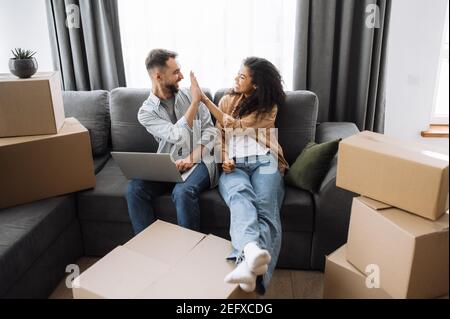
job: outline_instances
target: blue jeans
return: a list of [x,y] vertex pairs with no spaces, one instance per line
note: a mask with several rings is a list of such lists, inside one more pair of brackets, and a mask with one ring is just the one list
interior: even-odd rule
[[[266,274],[257,278],[257,293],[264,294],[270,281],[277,262],[281,246],[282,232],[279,212],[284,198],[284,185],[283,178],[278,169],[278,163],[271,154],[257,157],[253,156],[235,160],[237,168],[231,173],[222,173],[219,182],[219,192],[229,207],[231,215],[230,224],[230,233],[233,249],[233,253],[227,258],[236,260],[237,264],[243,260],[243,249],[248,242],[257,242],[260,248],[268,250],[272,258]],[[276,169],[266,170],[270,165],[276,165]]]
[[137,234],[146,228],[156,220],[155,214],[152,207],[152,203],[155,198],[171,190],[172,190],[172,199],[176,207],[178,224],[183,227],[198,231],[200,228],[200,211],[198,199],[201,192],[210,187],[210,180],[207,168],[201,161],[184,183],[170,183],[154,182],[135,179],[130,181],[127,188],[126,195],[129,215],[133,226],[134,233]]

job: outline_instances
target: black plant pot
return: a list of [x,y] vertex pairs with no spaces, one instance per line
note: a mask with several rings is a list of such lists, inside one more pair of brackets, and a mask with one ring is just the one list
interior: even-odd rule
[[9,61],[9,68],[11,73],[20,78],[29,78],[36,73],[36,72],[38,68],[38,64],[35,58],[27,59],[19,59],[11,58]]

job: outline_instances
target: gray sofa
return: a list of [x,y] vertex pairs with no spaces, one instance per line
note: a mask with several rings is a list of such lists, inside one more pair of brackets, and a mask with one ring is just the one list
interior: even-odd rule
[[[137,121],[137,111],[148,95],[148,90],[140,89],[119,88],[112,91],[63,92],[66,115],[76,117],[90,132],[97,183],[94,189],[0,210],[0,298],[46,298],[64,274],[66,265],[75,262],[81,256],[103,256],[117,246],[129,240],[133,235],[124,194],[127,181],[109,154],[110,150],[123,151],[155,152],[157,147],[155,140]],[[278,267],[295,269],[324,270],[325,256],[346,242],[350,212],[352,193],[335,187],[336,163],[334,159],[317,195],[287,186],[285,199],[281,212],[283,238]],[[318,100],[315,94],[305,91],[287,92],[286,104],[280,107],[277,123],[279,138],[288,162],[292,164],[308,142],[314,140],[319,143],[349,136],[359,132],[353,123],[317,123]],[[215,188],[202,194],[200,202],[201,210],[201,232],[214,234],[229,239],[229,210]],[[163,220],[176,223],[176,212],[169,193],[156,199],[154,206],[157,217]],[[214,99],[217,104],[224,93],[223,89],[215,94]]]

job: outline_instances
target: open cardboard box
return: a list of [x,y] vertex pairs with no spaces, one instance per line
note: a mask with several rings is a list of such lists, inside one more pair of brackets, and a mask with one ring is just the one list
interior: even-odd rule
[[230,241],[211,235],[207,235],[158,220],[124,245],[116,248],[74,280],[73,285],[73,292],[74,298],[143,299],[215,299],[238,298],[252,298],[256,295],[243,292],[238,285],[224,283],[224,277],[234,269],[234,263],[227,261],[226,257],[230,254],[232,248]]

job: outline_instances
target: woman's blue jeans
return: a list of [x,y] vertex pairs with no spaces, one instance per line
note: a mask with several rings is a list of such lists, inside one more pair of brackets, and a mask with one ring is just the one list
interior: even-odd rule
[[264,294],[269,283],[276,265],[281,247],[282,233],[280,218],[280,210],[284,197],[284,186],[283,177],[278,168],[278,161],[271,154],[260,156],[253,156],[236,159],[236,169],[231,173],[222,173],[219,182],[219,191],[231,211],[230,229],[233,251],[228,259],[236,259],[237,264],[244,259],[243,249],[248,242],[256,242],[263,249],[267,249],[272,257],[267,273],[257,278],[257,293]]

